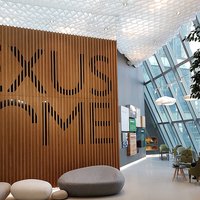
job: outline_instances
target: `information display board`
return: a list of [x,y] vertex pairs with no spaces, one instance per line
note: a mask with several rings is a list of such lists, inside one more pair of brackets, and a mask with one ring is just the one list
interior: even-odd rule
[[129,131],[129,108],[122,106],[120,106],[120,116],[121,120],[120,118],[121,124],[121,131]]
[[128,136],[128,145],[127,152],[128,156],[131,156],[137,154],[137,146],[136,137],[136,133],[129,133]]

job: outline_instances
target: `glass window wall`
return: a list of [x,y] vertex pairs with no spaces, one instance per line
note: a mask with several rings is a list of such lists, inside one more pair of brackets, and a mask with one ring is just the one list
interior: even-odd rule
[[[196,51],[199,47],[199,43],[194,41],[189,41],[191,42],[185,41],[184,42],[184,43],[187,49],[189,56],[192,56]],[[183,25],[181,28],[180,35],[181,33],[182,38],[185,38],[185,36],[188,36],[191,31],[195,29],[195,27],[193,23],[191,21],[190,23]]]
[[178,83],[173,72],[171,70],[170,72],[166,74],[166,77],[171,87],[170,86],[172,93],[173,91],[173,96],[176,98],[177,102],[177,106],[179,106],[180,112],[182,112],[183,119],[192,119],[192,117],[188,106],[186,102],[183,97],[184,97],[184,95],[180,88]]
[[180,139],[182,144],[183,144],[184,147],[189,148],[193,148],[193,146],[188,133],[184,125],[184,123],[175,123],[174,125]]
[[180,144],[180,142],[175,131],[171,125],[169,124],[164,124],[164,126],[169,137],[172,143],[173,147],[174,147],[179,144]]
[[150,80],[149,76],[146,69],[146,66],[143,66],[144,80],[146,82]]
[[149,58],[149,62],[147,63],[150,63],[150,67],[149,68],[152,75],[154,77],[160,74],[161,72],[160,68],[156,59],[155,56],[153,56]]
[[[156,56],[152,56],[144,63],[149,65],[145,70],[145,100],[156,122],[161,135],[168,146],[173,147],[180,143],[186,147],[190,147],[199,153],[200,151],[200,100],[192,101],[185,101],[184,96],[190,93],[191,77],[190,70],[193,54],[197,48],[194,43],[183,41],[183,38],[192,30],[194,26],[192,22],[183,26],[182,27],[179,34],[159,50],[157,51]],[[163,96],[167,96],[175,98],[177,102],[173,105],[167,106],[159,106],[154,103],[156,99]],[[198,14],[198,20],[194,24],[198,25],[200,21],[200,14]],[[174,66],[169,66],[171,62]],[[147,76],[151,74],[151,79]]]
[[148,97],[149,96],[151,95],[151,99],[152,99],[151,101],[150,98],[149,99],[150,101],[149,102],[149,103],[154,105],[154,106],[150,108],[155,108],[155,109],[157,112],[156,120],[157,118],[159,123],[160,122],[161,122],[158,118],[158,116],[161,118],[162,122],[166,122],[168,121],[166,114],[162,106],[157,106],[155,103],[155,102],[159,97],[158,93],[155,90],[151,82],[147,85],[148,94],[146,90],[146,92],[145,95],[146,93]]
[[176,58],[175,59],[174,62],[176,63],[180,63],[186,59],[188,58],[184,49],[180,38],[179,37],[175,37],[177,38],[173,38],[169,43],[170,48],[171,46],[170,52],[172,53],[172,57]]
[[158,50],[156,54],[158,58],[159,56],[160,59],[163,67],[163,71],[165,71],[171,68],[170,63],[169,65],[169,61],[163,49],[161,48],[162,49]]
[[185,123],[188,130],[192,138],[192,142],[193,141],[195,146],[197,150],[197,152],[200,152],[200,137],[199,132],[197,128],[197,126],[194,121],[189,121]]
[[167,129],[165,129],[163,124],[159,124],[159,126],[162,132],[162,134],[165,134],[165,141],[167,144],[169,148],[173,148],[173,146],[168,136],[168,134],[166,130]]
[[187,62],[185,63],[179,67],[178,68],[177,70],[181,80],[179,81],[182,82],[182,85],[183,83],[187,94],[191,93],[190,92],[191,76],[190,70],[190,66],[191,66],[189,62]]

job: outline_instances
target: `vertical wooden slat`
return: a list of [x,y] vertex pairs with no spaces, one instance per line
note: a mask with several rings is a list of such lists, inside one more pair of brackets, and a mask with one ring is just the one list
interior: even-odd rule
[[[87,166],[101,164],[107,164],[119,168],[118,130],[117,83],[116,42],[112,41],[61,34],[32,30],[2,26],[0,27],[0,100],[6,108],[0,108],[0,132],[1,136],[0,147],[0,170],[4,173],[0,173],[0,181],[7,181],[11,183],[20,179],[29,178],[38,178],[47,180],[56,186],[58,177],[63,173],[72,169]],[[112,81],[112,92],[108,88],[108,81]],[[101,77],[107,78],[105,82]],[[108,58],[108,63],[103,59]],[[77,113],[74,112],[77,106]],[[109,104],[109,109],[105,106]],[[106,124],[110,120],[110,125]],[[80,63],[80,54],[82,59]],[[80,65],[84,68],[81,70]]]

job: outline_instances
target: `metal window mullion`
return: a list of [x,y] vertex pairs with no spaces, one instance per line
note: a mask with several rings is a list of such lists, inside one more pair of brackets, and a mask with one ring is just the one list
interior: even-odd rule
[[[170,53],[170,48],[168,48],[167,45],[165,51],[166,55],[170,61],[171,62],[173,63],[171,64],[175,64],[174,59],[173,61],[172,53]],[[172,66],[172,72],[173,70],[176,79],[177,81],[177,75],[178,74],[177,69],[176,65],[175,67],[173,68]],[[187,58],[189,59],[184,60],[184,62],[177,64],[177,66],[180,66],[185,63],[189,61],[190,59],[191,61],[191,58]],[[190,134],[187,129],[187,132],[191,141],[194,147],[194,145]],[[192,113],[193,113],[192,116],[193,117],[195,116],[194,113],[195,112],[192,112],[191,111],[191,108],[190,110],[191,107],[188,107],[190,111],[191,113]],[[183,117],[181,113],[179,114],[181,114],[181,118],[183,119]],[[185,93],[181,90],[183,94]],[[176,73],[177,71],[177,73],[176,75],[175,71]],[[179,85],[179,81],[176,82],[178,82]]]
[[[167,71],[165,71],[167,72],[162,74],[164,75],[165,74],[172,70],[173,73],[173,68],[175,67],[175,63],[177,63],[176,59],[174,58],[173,57],[172,51],[169,45],[165,45],[163,48],[165,54],[168,60],[171,67],[172,68]],[[172,126],[174,131],[175,129],[175,132],[179,141],[181,141],[181,138],[180,138],[176,128],[173,126],[172,121],[173,123],[172,117],[172,113],[170,116],[171,110],[170,112],[169,108],[165,108],[167,112],[167,116],[169,116],[169,123],[171,124],[171,128]],[[165,78],[164,76],[164,78],[166,82],[167,83],[166,79]],[[182,115],[181,118],[183,118]]]
[[[197,153],[197,151],[195,144],[194,146],[193,140],[190,134],[188,134],[189,136],[192,143],[193,147]],[[187,132],[188,133],[189,133],[189,131],[184,121],[183,123]]]
[[[150,111],[153,118],[154,122],[157,122],[154,124],[158,124],[158,123],[157,119],[153,111],[149,102],[150,101],[146,99],[148,99],[147,96],[145,100],[146,100],[146,103]],[[160,116],[160,115],[157,116],[161,119]],[[163,120],[159,120],[161,121]],[[157,111],[157,110],[156,109],[156,111]],[[153,114],[152,115],[152,113],[153,113]],[[160,123],[161,123],[162,122],[160,122]]]
[[[150,74],[150,76],[149,77],[154,88],[157,88],[154,86],[156,86],[155,82],[151,73]],[[148,87],[146,87],[147,90],[149,95],[151,98],[152,102],[154,102],[151,95],[150,94]],[[160,120],[162,123],[162,119],[155,105],[156,110],[158,115],[161,120]],[[145,60],[144,64],[148,67],[148,64]],[[151,71],[149,70],[148,68],[149,72]],[[166,113],[165,112],[165,114],[166,114]]]
[[[199,132],[200,128],[199,119],[198,117],[194,122],[194,123],[199,134],[200,134],[200,130]],[[197,153],[198,153],[198,152],[197,151]]]
[[178,64],[176,58],[175,56],[174,58],[174,54],[172,49],[169,44],[170,43],[167,43],[164,48],[164,50],[165,50],[167,54],[165,55],[169,58],[171,59],[169,60],[171,65],[172,65],[172,67]]
[[158,55],[156,54],[154,55],[156,59],[162,73],[162,75],[165,71],[165,69],[160,56],[158,53]]
[[200,134],[200,126],[199,122],[198,122],[200,118],[195,118],[197,119],[193,120],[196,125],[197,131],[198,129],[199,136]]
[[[172,125],[176,126],[174,125],[176,124],[177,125],[179,123],[183,124],[183,126],[184,126],[186,131],[190,139],[190,141],[192,145],[196,152],[197,152],[196,146],[195,146],[191,137],[190,134],[188,134],[189,130],[188,130],[184,121],[180,121],[182,122],[177,122]],[[175,127],[175,128],[176,128],[177,127]]]
[[174,68],[178,68],[183,65],[190,61],[193,57],[194,56],[192,56],[188,58],[178,64],[174,66]]
[[[167,107],[162,108],[166,110],[165,113],[168,113],[166,115],[168,116],[169,124],[172,124],[173,123],[172,116],[173,115],[170,116],[171,111],[170,111],[168,107],[166,108]],[[180,139],[177,131],[176,130],[177,129],[174,129],[175,131],[175,135],[177,135],[180,142]]]
[[[186,131],[191,141],[192,144],[194,148],[196,150],[196,148],[194,144],[191,136],[184,122],[184,119],[183,119],[183,113],[180,111],[180,108],[178,107],[178,104],[177,104],[178,111],[180,115],[182,120],[181,120],[184,125],[185,128],[186,128]],[[174,72],[174,74],[176,79],[176,76]],[[191,114],[191,111],[189,110]],[[174,71],[174,70],[173,70]],[[178,81],[177,82],[178,82]],[[170,89],[171,90],[171,89]],[[172,92],[172,91],[171,91]],[[188,109],[189,109],[189,108]]]
[[[179,102],[177,103],[176,101],[176,105],[178,109],[178,111],[180,115],[182,120],[183,120],[183,117],[182,114],[183,116],[182,109]],[[172,88],[170,87],[168,87],[168,88],[171,93],[174,98],[175,96],[175,95]],[[165,76],[163,77],[166,82],[167,83],[168,83],[166,77]]]
[[147,75],[149,79],[148,81],[144,81],[144,85],[151,81],[150,78],[149,73],[150,73],[148,68],[147,70],[147,67],[144,63],[143,61],[142,66],[146,72]]
[[176,123],[172,122],[170,125],[172,129],[176,134],[177,140],[178,140],[180,144],[182,144],[181,139],[179,135],[177,130],[174,125]]
[[166,134],[167,132],[169,139],[170,137],[171,146],[173,149],[174,145],[173,144],[171,134],[170,136],[169,131],[166,127],[167,124],[163,124],[163,128],[166,130]]
[[[153,102],[155,101],[151,98],[153,97],[151,96],[147,86],[146,87],[146,91],[147,91],[151,101]],[[159,113],[157,107],[156,109],[156,105],[155,108],[159,118],[160,118],[161,123],[162,121],[162,119]],[[148,98],[146,96],[146,98],[148,102]]]
[[[163,123],[162,117],[160,115],[156,106],[155,107],[158,116],[159,116],[161,123]],[[150,93],[147,87],[146,88],[147,91],[150,97],[152,102],[154,102],[151,95],[150,95]],[[170,117],[169,116],[167,116],[165,109],[163,107],[165,114],[169,121],[170,120]],[[149,104],[149,108],[151,107],[150,104]],[[149,99],[146,97],[146,99]],[[150,109],[152,111],[152,109]],[[147,101],[149,101],[147,100]],[[148,102],[149,103],[149,102]],[[153,113],[154,113],[154,112]],[[156,117],[155,117],[156,118]],[[157,120],[156,121],[157,121]],[[158,123],[158,122],[157,122]]]
[[199,132],[200,128],[200,118],[198,118],[194,121],[195,123],[199,134],[200,134],[200,130]]
[[152,82],[152,80],[155,80],[161,77],[171,71],[172,69],[171,68],[163,72],[160,72],[162,73],[152,78],[153,79],[146,82],[144,83],[147,84],[150,82]]
[[[145,93],[145,99],[148,106],[149,107],[149,109],[151,111],[151,113],[154,113],[151,107],[150,101],[152,101],[152,99],[148,99],[151,98],[151,97],[148,98]],[[160,119],[160,121],[162,121],[160,115],[158,115],[158,111],[156,110],[157,113],[157,117],[156,117],[156,114],[152,114],[155,115],[156,120],[155,121],[158,123],[157,117]],[[157,109],[155,108],[155,109]],[[147,91],[148,92],[148,91]]]
[[[162,124],[169,124],[169,122],[162,122]],[[159,124],[159,123],[158,122],[158,124]]]
[[196,19],[197,25],[200,25],[200,16],[196,16]]
[[[152,114],[153,113],[155,112],[152,112],[152,109],[149,103],[149,101],[147,97],[146,98],[146,102],[148,107],[151,112],[151,113],[152,117],[155,124],[159,131],[162,138],[162,139],[166,141],[166,137],[165,139],[163,132],[162,134],[162,131],[159,126],[159,124],[163,124],[162,123],[158,123],[156,118],[155,115],[156,114]],[[161,119],[160,115],[158,115],[160,118]],[[171,140],[169,140],[170,142],[171,144]],[[169,138],[168,134],[167,135]],[[148,90],[147,92],[149,92]]]
[[[190,57],[184,42],[183,41],[183,37],[182,39],[181,34],[179,34],[180,39],[187,55],[189,59],[189,60],[186,61],[191,63],[189,64],[192,65],[192,62],[193,56]],[[188,104],[188,106],[194,120],[195,121],[197,117],[197,115],[195,111],[194,112],[194,107],[191,103],[190,101]],[[195,21],[193,21],[194,26],[195,25],[199,25],[199,22],[197,20],[197,16]],[[183,87],[185,91],[185,94],[187,94],[185,85],[183,82]],[[200,130],[198,126],[198,130],[200,134]],[[176,72],[178,68],[177,66],[176,70]],[[179,76],[178,72],[177,73]],[[184,92],[183,93],[184,95]]]
[[164,67],[161,60],[160,61],[160,57],[155,54],[154,55],[154,56],[160,69],[161,73],[161,75],[164,71]]
[[[166,129],[170,132],[172,131],[174,133],[175,139],[177,142],[180,142],[179,139],[175,133],[175,131],[174,131],[172,126],[169,122],[168,124],[165,124],[167,128]],[[171,127],[171,131],[170,130]],[[170,127],[170,128],[169,129],[169,127]],[[176,142],[175,143],[176,145]]]
[[[154,106],[154,104],[154,101],[151,95],[150,94],[150,93],[147,86],[146,85],[146,90],[149,96],[149,99],[146,94],[145,92],[145,98],[147,101],[149,105],[149,108],[151,108],[150,110],[153,114],[154,113],[152,109],[151,107],[150,100]],[[157,115],[160,120],[161,123],[162,121],[162,119],[160,115],[156,106],[155,105],[154,108],[156,111]],[[157,123],[158,123],[156,116],[155,116]]]
[[[163,132],[161,126],[162,126],[164,131],[165,131],[165,134],[163,133],[163,137],[165,138],[164,134],[165,136],[166,134],[168,138],[168,141],[166,138],[166,142],[168,145],[169,146],[173,147],[173,145],[168,133],[167,132],[167,131],[164,125],[162,124],[161,123],[159,127],[162,132]],[[170,145],[169,145],[167,141],[171,142],[170,143]]]
[[[163,140],[167,140],[164,138],[164,133],[163,135],[162,130],[159,129],[159,126],[156,118],[154,112],[152,112],[152,109],[149,103],[149,101],[147,97],[146,98],[146,102],[149,110],[151,114],[155,124],[159,131],[161,136],[163,139]],[[161,119],[161,118],[160,115],[158,115],[160,118]],[[160,120],[160,122],[161,121],[163,120]]]
[[[167,73],[172,70],[173,73],[173,69],[175,65],[175,63],[172,57],[171,56],[169,48],[168,48],[166,44],[163,48],[165,54],[168,60],[171,67],[171,68],[170,70],[165,73]],[[172,124],[173,120],[172,119],[172,114],[170,114],[171,112],[168,107],[167,109],[165,108],[163,109],[166,109],[169,122],[169,124],[173,125]],[[181,140],[178,133],[176,129],[174,128],[175,131],[178,139],[180,142]],[[164,76],[165,81],[167,82],[165,78]],[[165,74],[164,72],[163,74]]]
[[[179,129],[177,123],[174,123],[173,125],[175,129],[177,132],[181,130],[177,130]],[[186,147],[186,144],[183,138],[184,137],[179,137],[181,142],[182,145],[183,143]],[[177,135],[179,136],[179,134]]]
[[148,100],[146,99],[145,98],[146,104],[147,106],[150,112],[151,112],[151,116],[153,117],[154,122],[157,122],[154,124],[158,124],[157,119],[155,116],[155,114],[152,114],[153,113],[155,112],[152,112],[152,109],[150,104]]
[[183,48],[187,56],[187,58],[190,58],[190,56],[187,48],[184,41],[183,40],[183,39],[180,33],[179,32],[178,36],[181,42]]
[[[172,122],[171,118],[169,114],[169,112],[164,106],[163,109],[167,118],[169,119],[167,120],[171,122],[168,123],[171,123]],[[152,102],[154,102],[151,95],[150,94],[148,87],[146,85],[146,90],[148,93],[149,97],[150,97]],[[158,111],[156,105],[155,108],[159,117],[161,122],[160,124],[164,124],[163,123],[162,119]],[[152,110],[152,109],[149,103],[149,101],[147,97],[146,97],[148,104],[147,104],[149,108],[149,110],[153,111]],[[152,81],[152,84],[155,88],[155,83],[156,82]],[[171,144],[172,146],[171,138],[170,140],[168,133],[167,136],[168,137]],[[177,134],[176,129],[174,129],[175,131],[175,135],[178,135],[178,132]],[[163,125],[165,132],[166,130],[166,129]],[[180,138],[177,139],[180,141]],[[160,95],[160,91],[158,91],[159,93]],[[161,128],[160,131],[162,131]],[[156,118],[155,115],[154,117]],[[158,122],[157,123],[158,125]]]
[[170,64],[171,67],[172,65],[172,68],[171,69],[180,67],[182,65],[186,63],[192,59],[192,56],[187,58],[181,62],[179,63],[174,62],[174,60],[173,55],[170,54],[173,54],[169,52],[171,51],[172,53],[171,47],[169,45],[165,45],[163,48],[164,52],[165,52],[166,56],[167,57]]
[[173,144],[171,138],[168,133],[168,131],[167,131],[165,126],[163,124],[163,128],[164,128],[170,142],[172,147],[173,147]]
[[[163,132],[161,128],[160,127],[159,125],[158,128],[158,129],[161,134],[162,140],[163,138],[165,145],[166,143],[169,148],[170,144],[172,148],[174,146],[172,145],[171,144],[171,140],[169,145],[166,138],[167,137],[165,137]],[[163,125],[163,127],[164,127],[164,126]],[[165,132],[165,134],[166,134],[166,133]],[[168,135],[168,134],[167,133],[167,135]]]
[[149,61],[147,60],[143,62],[145,67],[146,67],[146,70],[149,76],[150,80],[150,82],[153,82],[154,78],[153,77],[152,71],[150,69],[151,66]]
[[[191,114],[193,119],[196,120],[197,117],[195,112],[194,109],[193,104],[192,106],[191,102],[189,102],[187,103],[188,107],[188,108]],[[184,81],[182,84],[178,81],[177,82],[180,88],[182,93],[184,94],[182,95],[186,95],[186,90]],[[180,78],[179,74],[177,70],[177,69],[178,68],[174,69],[174,73],[176,80]],[[199,131],[200,133],[200,130]]]
[[[192,120],[188,122],[193,122],[194,126],[195,125],[198,132],[199,133],[197,126],[198,122],[197,124],[197,121]],[[188,130],[186,123],[189,121],[186,121],[184,122],[186,129],[187,127],[187,131],[189,131],[189,128]],[[197,145],[194,145],[196,153],[198,153],[196,146]],[[195,141],[195,136],[194,138],[193,134],[191,134],[194,141]]]
[[178,120],[171,122],[174,123],[180,123],[184,121],[185,122],[195,121],[192,119],[186,119],[184,120]]
[[[165,108],[167,112],[169,117],[168,120],[173,121],[171,116],[173,115],[172,114],[169,108],[167,107],[163,107],[164,110]],[[158,90],[157,92],[161,98],[161,95],[162,97],[160,90]],[[157,86],[155,82],[154,81],[155,86]],[[167,84],[165,77],[164,79]],[[163,77],[163,76],[162,75],[162,77]],[[171,114],[171,115],[170,115],[170,114]]]
[[[194,107],[191,103],[190,101],[188,104],[187,103],[190,112],[194,121],[197,121],[197,115],[195,111],[194,112]],[[188,57],[187,62],[186,60],[184,64],[189,61],[191,66],[193,57],[190,57],[186,47],[183,41],[182,42],[182,38],[180,34],[179,35],[180,39],[182,43],[183,47],[184,48],[186,53]],[[181,91],[183,94],[187,94],[186,91],[185,82],[184,84],[184,81],[182,85],[179,81],[177,81],[181,90]],[[180,78],[179,76],[180,76],[178,72],[178,67],[175,67],[174,69],[174,73],[176,80]],[[198,124],[197,128],[200,136],[200,126]],[[179,67],[181,66],[180,64]]]

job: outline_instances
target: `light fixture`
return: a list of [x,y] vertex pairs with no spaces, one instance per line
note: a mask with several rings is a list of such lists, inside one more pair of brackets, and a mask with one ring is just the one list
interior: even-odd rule
[[128,4],[128,0],[122,0],[122,4],[125,8]]
[[193,101],[197,100],[197,99],[190,96],[190,94],[189,94],[187,95],[186,95],[183,97],[185,101]]
[[165,96],[159,98],[155,101],[156,105],[172,105],[176,103],[176,99],[171,97]]

